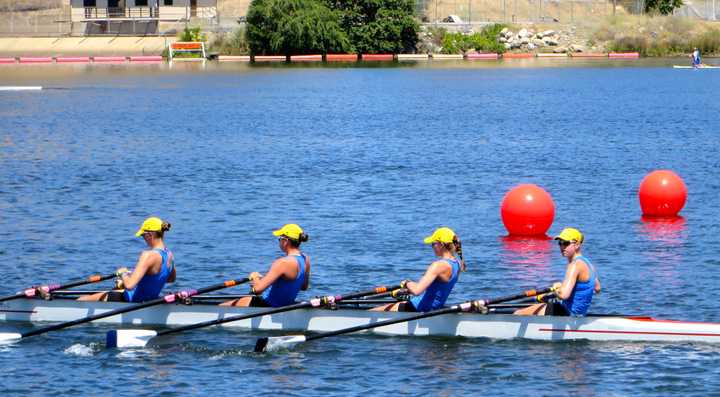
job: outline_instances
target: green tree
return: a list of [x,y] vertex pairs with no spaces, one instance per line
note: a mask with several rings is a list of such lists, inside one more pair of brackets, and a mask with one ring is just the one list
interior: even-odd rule
[[681,7],[683,4],[683,0],[646,0],[645,5],[645,11],[649,13],[658,12],[663,15],[670,15],[677,8]]
[[339,53],[350,51],[352,47],[347,35],[340,26],[337,12],[330,9],[318,0],[254,0],[251,4],[247,16],[247,38],[251,53],[256,55],[275,54],[291,55],[335,52]]
[[347,34],[352,44],[358,52],[367,53],[385,53],[414,52],[418,39],[417,33],[419,28],[418,23],[414,16],[415,5],[413,0],[324,0],[328,7],[340,13],[340,24]]

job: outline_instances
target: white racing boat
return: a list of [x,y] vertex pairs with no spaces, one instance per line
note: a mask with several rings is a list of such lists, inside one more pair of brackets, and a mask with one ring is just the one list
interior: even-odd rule
[[720,66],[717,66],[705,65],[697,67],[682,65],[673,65],[673,68],[676,69],[720,69]]
[[[503,339],[521,338],[552,341],[575,340],[616,341],[705,342],[720,343],[720,323],[709,323],[660,320],[649,317],[629,317],[600,315],[583,317],[521,316],[507,314],[452,313],[443,315],[375,328],[371,332],[388,335],[419,336],[452,336]],[[302,309],[225,323],[220,326],[239,329],[325,332],[411,316],[417,313],[373,312],[341,306],[337,309]],[[99,323],[132,326],[172,327],[214,320],[226,317],[259,312],[268,308],[221,307],[208,303],[193,303],[192,305],[180,304],[161,305],[100,319],[94,322]],[[81,302],[70,299],[58,298],[53,300],[31,299],[18,299],[0,303],[0,321],[11,322],[66,322],[124,307],[130,304],[109,302]],[[9,328],[16,324],[4,323]]]

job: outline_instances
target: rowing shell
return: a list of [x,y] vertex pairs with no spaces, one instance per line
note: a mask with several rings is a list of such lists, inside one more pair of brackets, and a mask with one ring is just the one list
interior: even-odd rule
[[[414,336],[453,336],[504,339],[523,338],[537,340],[559,341],[564,340],[702,342],[720,343],[720,323],[708,323],[659,320],[647,317],[590,316],[582,317],[524,316],[502,314],[457,313],[381,327],[371,331],[380,334]],[[222,324],[222,326],[241,329],[327,332],[379,321],[409,316],[414,313],[382,312],[369,312],[365,310],[343,308],[338,310],[320,309],[306,309]],[[178,304],[158,306],[101,319],[97,323],[132,325],[173,326],[186,325],[233,315],[252,313],[268,309],[260,308],[220,307],[213,304],[196,303],[191,305]],[[123,307],[127,303],[103,302],[82,302],[66,299],[46,301],[39,299],[21,299],[0,304],[0,321],[51,322],[69,321]]]
[[677,65],[673,65],[673,68],[678,69],[716,69],[720,68],[720,66],[703,66],[697,67],[689,66]]

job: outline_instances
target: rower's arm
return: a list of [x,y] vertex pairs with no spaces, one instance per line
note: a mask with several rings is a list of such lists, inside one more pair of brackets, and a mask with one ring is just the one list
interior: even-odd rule
[[600,277],[596,277],[594,289],[594,293],[597,294],[599,294],[601,291],[601,284],[599,278]]
[[176,270],[174,264],[173,266],[170,275],[168,276],[167,283],[174,283],[176,280]]
[[156,261],[162,262],[162,259],[158,253],[153,251],[144,251],[141,255],[133,271],[130,275],[123,275],[122,280],[124,288],[129,289],[135,288],[139,282],[144,276],[149,268],[154,265]]
[[446,270],[444,265],[449,266],[446,262],[442,261],[436,261],[431,265],[421,279],[416,283],[411,281],[406,284],[405,288],[412,294],[416,296],[422,294],[443,271]]
[[577,265],[577,261],[573,261],[567,266],[565,277],[562,283],[560,289],[556,293],[557,297],[562,300],[568,299],[570,296],[575,286],[579,271]]
[[310,258],[307,256],[305,256],[305,277],[302,287],[301,285],[301,290],[305,291],[309,288],[310,282],[310,275],[311,269]]
[[274,261],[267,273],[259,279],[252,281],[252,287],[256,294],[260,294],[271,285],[280,277],[282,277],[285,272],[287,265],[285,258],[281,258]]

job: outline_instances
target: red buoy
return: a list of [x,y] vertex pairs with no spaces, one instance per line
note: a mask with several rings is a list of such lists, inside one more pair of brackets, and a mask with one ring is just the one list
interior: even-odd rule
[[681,177],[669,170],[656,170],[647,175],[642,181],[639,188],[639,199],[643,215],[648,216],[676,216],[684,206],[687,198],[687,188]]
[[505,196],[501,205],[501,215],[503,223],[511,236],[537,236],[544,235],[550,227],[554,219],[555,210],[554,203],[549,193],[536,185],[532,184],[524,184],[516,187],[509,191]]

